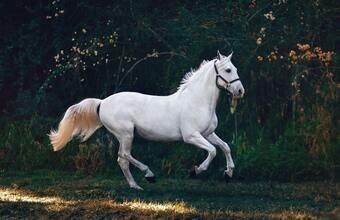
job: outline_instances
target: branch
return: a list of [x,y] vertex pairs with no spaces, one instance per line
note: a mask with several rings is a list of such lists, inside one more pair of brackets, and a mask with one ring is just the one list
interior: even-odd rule
[[157,40],[164,43],[170,50],[174,50],[174,48],[159,34],[155,31],[149,26],[143,22],[142,21],[142,25],[154,35]]
[[115,93],[118,91],[121,86],[123,82],[127,77],[133,70],[136,66],[142,62],[147,60],[151,58],[156,58],[160,56],[161,55],[171,55],[171,57],[175,56],[179,56],[184,58],[184,59],[188,60],[188,59],[185,55],[181,54],[171,51],[167,51],[165,52],[155,52],[151,54],[148,54],[144,57],[136,61],[125,73],[121,78],[117,84],[115,89],[114,92]]

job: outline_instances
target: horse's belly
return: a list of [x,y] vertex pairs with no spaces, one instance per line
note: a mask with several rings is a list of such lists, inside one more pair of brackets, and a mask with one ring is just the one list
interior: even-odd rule
[[157,99],[153,97],[141,105],[138,109],[135,110],[135,115],[134,120],[135,124],[135,128],[138,134],[143,137],[150,140],[161,141],[170,141],[179,140],[181,137],[179,126],[178,115],[176,109],[170,101],[166,99]]
[[168,125],[155,125],[151,126],[148,122],[149,126],[141,124],[142,125],[137,124],[136,123],[135,128],[138,134],[142,137],[149,140],[160,141],[175,141],[180,139],[181,135],[179,129]]

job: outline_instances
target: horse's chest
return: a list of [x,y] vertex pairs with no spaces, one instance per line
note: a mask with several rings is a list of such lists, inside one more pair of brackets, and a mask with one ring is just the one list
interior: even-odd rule
[[208,121],[205,127],[201,132],[203,135],[204,136],[208,135],[212,133],[213,133],[216,128],[218,123],[217,118],[215,114],[213,114]]
[[215,112],[210,110],[206,108],[197,108],[197,106],[194,112],[191,107],[190,111],[184,112],[186,114],[182,114],[180,122],[181,132],[183,136],[189,135],[193,132],[199,132],[204,136],[206,136],[210,134],[216,129],[217,125],[217,118]]
[[212,113],[208,114],[200,114],[200,116],[195,118],[194,122],[191,125],[197,128],[195,130],[199,131],[203,136],[206,136],[212,133],[216,128],[218,123],[217,118],[215,113]]

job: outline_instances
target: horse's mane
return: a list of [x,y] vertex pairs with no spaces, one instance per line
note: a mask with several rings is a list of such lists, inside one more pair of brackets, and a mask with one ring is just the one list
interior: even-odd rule
[[199,74],[197,74],[201,69],[204,65],[210,62],[210,60],[203,60],[197,69],[190,68],[192,69],[191,70],[185,74],[181,81],[177,91],[181,91],[185,89],[189,83],[193,81],[197,78]]

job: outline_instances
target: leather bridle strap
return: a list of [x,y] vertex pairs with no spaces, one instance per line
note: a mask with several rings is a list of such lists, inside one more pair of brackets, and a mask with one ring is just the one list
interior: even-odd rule
[[[218,84],[218,80],[219,78],[226,83],[227,87],[227,88],[231,86],[231,84],[235,82],[240,80],[241,79],[237,78],[231,81],[230,82],[220,75],[217,69],[216,64],[216,60],[214,63],[214,66],[216,74],[216,85],[219,89],[223,90],[221,89],[225,89],[224,87]],[[229,93],[231,93],[230,91],[226,89]]]

